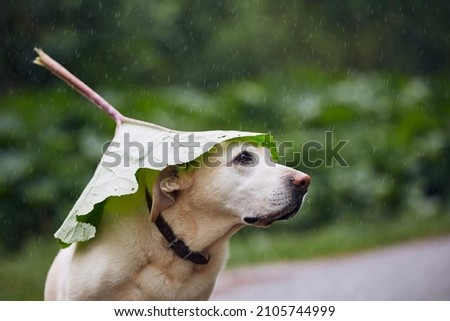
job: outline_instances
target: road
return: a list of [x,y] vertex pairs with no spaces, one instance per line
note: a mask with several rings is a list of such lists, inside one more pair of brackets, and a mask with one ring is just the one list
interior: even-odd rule
[[260,266],[239,268],[225,271],[220,275],[211,300],[309,300],[313,301],[318,300],[450,300],[450,236],[436,238],[402,244],[376,250],[334,258],[321,259],[288,263],[282,263]]

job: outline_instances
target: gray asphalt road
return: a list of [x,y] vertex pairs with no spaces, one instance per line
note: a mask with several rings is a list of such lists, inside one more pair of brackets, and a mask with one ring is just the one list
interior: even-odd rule
[[211,300],[369,300],[450,300],[450,236],[397,245],[377,250],[342,257],[299,262],[240,268],[226,271],[220,275]]

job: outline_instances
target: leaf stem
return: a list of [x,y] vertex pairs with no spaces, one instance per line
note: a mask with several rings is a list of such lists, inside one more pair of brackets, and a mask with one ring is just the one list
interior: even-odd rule
[[122,114],[102,97],[75,76],[64,67],[48,55],[42,50],[36,47],[35,50],[39,56],[34,60],[34,63],[43,67],[44,67],[71,86],[74,89],[109,115],[115,122],[118,128],[125,118]]

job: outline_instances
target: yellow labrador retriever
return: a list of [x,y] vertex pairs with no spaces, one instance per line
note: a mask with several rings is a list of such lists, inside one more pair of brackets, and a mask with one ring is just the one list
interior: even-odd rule
[[[140,187],[125,209],[114,203],[114,199],[108,202],[96,237],[89,242],[74,244],[60,251],[51,267],[46,281],[45,300],[205,300],[210,297],[217,277],[226,262],[228,253],[228,239],[245,225],[268,226],[275,221],[290,218],[300,209],[310,182],[310,177],[301,172],[272,162],[267,149],[249,144],[237,145],[223,143],[219,146],[226,152],[211,156],[193,169],[181,169],[171,165],[160,173],[154,186]],[[139,173],[140,186],[145,185],[145,171]],[[151,198],[149,191],[153,188]]]

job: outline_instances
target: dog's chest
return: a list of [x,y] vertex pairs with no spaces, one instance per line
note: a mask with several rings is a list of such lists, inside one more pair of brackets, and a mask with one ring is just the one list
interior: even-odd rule
[[180,262],[181,264],[174,263],[170,266],[159,267],[152,264],[143,267],[129,278],[121,287],[120,292],[124,293],[121,299],[130,300],[207,300],[213,289],[217,273],[211,273],[210,268],[206,267],[199,269],[193,268],[191,263]]

